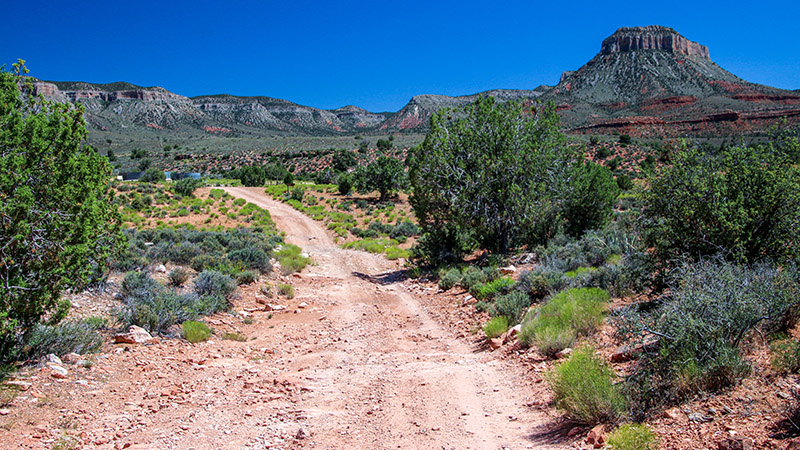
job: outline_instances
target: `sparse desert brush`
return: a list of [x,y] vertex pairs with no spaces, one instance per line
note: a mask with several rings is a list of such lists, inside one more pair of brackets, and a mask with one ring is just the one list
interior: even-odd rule
[[231,340],[241,342],[247,341],[247,337],[237,332],[227,332],[222,334],[221,338],[224,340]]
[[591,347],[584,346],[573,351],[568,359],[555,367],[547,374],[546,378],[552,388],[556,405],[567,413],[569,417],[577,422],[592,425],[600,423],[615,422],[626,414],[628,402],[619,385],[615,383],[615,374],[606,362],[601,359]]
[[303,255],[300,247],[286,243],[275,255],[281,266],[281,272],[285,275],[302,271],[311,261],[311,259]]
[[168,278],[170,285],[177,287],[181,287],[188,281],[190,276],[189,272],[185,269],[179,267],[169,272]]
[[628,423],[620,426],[610,433],[607,440],[613,450],[654,450],[658,449],[659,443],[658,437],[647,425],[641,424]]
[[457,268],[452,268],[445,273],[440,279],[438,284],[441,289],[446,291],[451,289],[461,281],[461,273]]
[[483,330],[487,338],[491,339],[496,338],[500,336],[508,330],[509,326],[509,321],[506,317],[502,316],[491,318],[484,327]]
[[516,325],[521,321],[531,304],[530,297],[525,293],[518,291],[513,291],[495,298],[494,304],[490,311],[493,316],[505,316],[509,321],[511,325]]
[[236,280],[239,285],[246,285],[251,284],[258,279],[258,273],[252,270],[246,270],[236,274]]
[[199,296],[218,296],[228,298],[236,289],[236,282],[229,276],[216,271],[204,270],[194,279],[195,291]]
[[201,342],[206,340],[213,334],[211,329],[205,323],[197,321],[187,321],[182,324],[182,330],[184,338],[190,342],[195,343]]
[[460,283],[465,290],[470,291],[475,285],[485,283],[487,280],[486,274],[478,268],[473,266],[468,266],[464,271]]
[[295,290],[294,287],[288,284],[278,284],[277,288],[279,294],[284,296],[289,299],[293,298],[295,294]]
[[519,340],[527,344],[535,344],[543,354],[551,356],[565,348],[570,347],[578,337],[588,335],[602,322],[609,296],[607,292],[597,288],[573,288],[556,295],[538,309],[534,317],[530,320],[523,324]]

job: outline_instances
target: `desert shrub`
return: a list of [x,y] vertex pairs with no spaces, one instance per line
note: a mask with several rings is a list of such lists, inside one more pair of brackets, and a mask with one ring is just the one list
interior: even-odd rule
[[235,278],[238,285],[244,285],[251,284],[258,279],[258,272],[251,270],[246,270],[235,274]]
[[473,285],[469,291],[477,300],[482,300],[494,298],[496,295],[507,292],[510,288],[514,286],[514,281],[510,278],[506,277],[502,277],[486,283]]
[[459,270],[455,268],[452,268],[445,273],[440,279],[438,284],[441,289],[446,291],[451,289],[461,281],[461,274]]
[[37,359],[52,353],[58,355],[62,355],[72,352],[80,354],[97,352],[103,344],[103,336],[97,332],[98,328],[84,320],[72,320],[53,325],[38,324],[31,328],[26,335],[23,350],[23,357],[29,359]]
[[617,450],[657,450],[659,446],[659,441],[658,437],[647,425],[628,423],[618,427],[608,435],[607,440],[612,449]]
[[302,202],[303,199],[305,195],[305,188],[304,188],[300,186],[295,186],[291,191],[290,195],[290,199],[295,201]]
[[411,237],[420,234],[420,228],[411,221],[406,220],[398,223],[389,231],[389,235],[393,238],[397,238],[402,236],[407,237]]
[[272,270],[269,254],[261,248],[255,247],[246,247],[240,249],[234,250],[228,253],[227,258],[228,260],[245,268],[258,270],[262,272],[268,272]]
[[523,324],[519,339],[526,344],[534,343],[542,354],[551,356],[565,348],[570,347],[578,337],[588,335],[601,323],[609,297],[608,293],[598,288],[574,288],[561,292],[553,297],[544,305],[538,309],[534,317],[529,321]]
[[284,296],[289,299],[293,298],[295,294],[295,290],[294,287],[288,284],[279,284],[278,283],[277,288],[279,294]]
[[595,352],[591,347],[583,346],[572,352],[567,360],[557,366],[548,373],[546,378],[554,394],[555,404],[567,414],[572,420],[589,425],[608,422],[614,422],[620,418],[626,413],[627,401],[619,386],[614,383],[615,376],[613,371]]
[[483,330],[487,338],[492,339],[500,336],[508,330],[509,326],[509,320],[504,316],[497,316],[499,317],[494,317],[488,321]]
[[570,185],[569,192],[563,206],[563,215],[565,222],[564,230],[568,234],[574,236],[582,235],[586,230],[597,229],[605,225],[611,219],[613,208],[619,193],[619,188],[610,169],[588,160],[581,164],[576,164],[574,180]]
[[770,345],[770,358],[773,368],[777,371],[784,374],[789,373],[797,373],[800,369],[800,342],[796,338],[791,340],[781,340],[773,341]]
[[148,168],[138,181],[143,182],[160,182],[166,180],[166,176],[164,172],[154,168]]
[[516,285],[515,289],[528,295],[535,301],[539,301],[546,297],[559,291],[566,287],[568,283],[563,273],[557,270],[553,270],[542,266],[532,270],[522,272]]
[[205,341],[213,334],[211,329],[205,323],[197,321],[190,321],[192,320],[183,322],[182,327],[183,337],[190,342],[195,343]]
[[198,274],[194,281],[195,292],[200,296],[220,297],[227,298],[236,290],[236,282],[229,276],[213,270],[204,270]]
[[394,260],[402,258],[408,258],[410,253],[406,250],[395,246],[391,246],[393,247],[388,247],[385,251],[387,260]]
[[695,259],[721,254],[727,260],[742,263],[752,263],[767,258],[779,261],[796,259],[800,254],[800,242],[797,238],[797,231],[800,227],[800,169],[782,153],[769,146],[726,148],[716,154],[706,153],[698,149],[685,149],[677,154],[671,165],[663,166],[649,181],[650,188],[644,192],[642,215],[647,243],[654,248],[657,260],[666,267],[678,266],[682,257]]
[[102,330],[107,328],[109,323],[108,319],[104,317],[96,316],[90,316],[85,319],[86,324],[93,328],[97,330]]
[[311,259],[302,255],[302,250],[298,246],[287,244],[274,254],[280,263],[281,267],[281,272],[285,275],[301,271],[311,262]]
[[204,183],[200,180],[192,178],[186,178],[176,182],[173,186],[173,190],[175,193],[184,197],[189,197],[193,196],[195,191],[199,187]]
[[518,291],[512,291],[507,294],[496,297],[491,313],[493,316],[506,317],[508,322],[513,325],[518,324],[531,304],[530,297],[525,293]]
[[199,255],[192,259],[190,265],[192,269],[198,272],[201,272],[209,268],[213,267],[217,265],[219,261],[219,259],[207,254],[202,254],[204,255]]
[[749,373],[749,365],[740,354],[753,332],[768,334],[787,329],[796,321],[795,313],[800,287],[796,268],[790,264],[778,269],[767,263],[759,263],[749,266],[736,265],[718,257],[693,263],[685,262],[676,272],[670,288],[671,294],[645,307],[632,307],[620,312],[618,323],[620,336],[630,340],[657,339],[659,351],[648,355],[639,365],[638,373],[632,379],[633,398],[638,405],[635,409],[643,415],[665,403],[677,401],[699,391],[713,392],[738,381]]
[[170,271],[168,275],[169,284],[176,287],[181,287],[189,280],[190,276],[189,272],[185,269],[179,267]]
[[353,180],[351,175],[347,174],[341,174],[338,178],[338,183],[337,187],[339,194],[344,195],[348,195],[352,192],[353,186]]
[[[123,307],[117,311],[117,319],[123,325],[137,325],[151,332],[163,333],[174,324],[193,319],[199,314],[196,305],[198,298],[195,294],[181,295],[164,287],[147,276],[147,280],[142,279],[137,273],[131,273],[126,276],[123,282],[123,298],[125,303]],[[125,289],[125,281],[131,281],[127,284],[135,284],[135,289]]]
[[473,266],[469,266],[463,271],[463,275],[460,283],[462,287],[466,290],[470,291],[476,285],[485,283],[487,280],[485,273],[478,268]]
[[142,298],[155,296],[162,291],[162,286],[146,272],[130,272],[124,277],[121,286],[121,294],[125,297],[140,297]]
[[226,332],[222,334],[221,338],[224,340],[231,340],[239,342],[243,342],[247,341],[247,337],[237,332]]

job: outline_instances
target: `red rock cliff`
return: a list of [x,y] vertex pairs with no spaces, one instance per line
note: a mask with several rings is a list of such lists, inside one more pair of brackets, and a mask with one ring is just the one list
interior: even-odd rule
[[707,47],[687,39],[671,28],[660,26],[647,26],[641,27],[620,28],[614,34],[603,41],[600,53],[606,54],[642,50],[661,50],[696,57],[709,59],[709,52]]

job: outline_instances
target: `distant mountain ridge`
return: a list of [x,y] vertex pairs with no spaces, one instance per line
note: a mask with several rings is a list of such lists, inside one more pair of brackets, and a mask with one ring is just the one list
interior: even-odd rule
[[146,127],[149,131],[168,130],[201,131],[205,133],[258,135],[269,133],[300,135],[342,135],[364,133],[390,133],[427,130],[431,116],[441,108],[462,106],[483,95],[492,95],[502,101],[521,99],[536,99],[555,102],[566,128],[574,132],[602,132],[618,129],[646,128],[657,134],[706,132],[711,124],[726,122],[732,132],[738,125],[750,130],[763,128],[782,116],[800,122],[800,92],[779,89],[747,82],[721,68],[710,59],[708,48],[684,37],[669,27],[652,26],[621,28],[602,42],[600,52],[578,70],[564,72],[558,84],[529,90],[498,89],[465,96],[416,95],[397,113],[374,113],[353,105],[327,110],[297,104],[286,100],[262,96],[207,95],[188,98],[157,87],[143,87],[124,82],[97,84],[83,82],[35,81],[37,91],[50,98],[84,104],[90,129],[123,132],[131,127]]

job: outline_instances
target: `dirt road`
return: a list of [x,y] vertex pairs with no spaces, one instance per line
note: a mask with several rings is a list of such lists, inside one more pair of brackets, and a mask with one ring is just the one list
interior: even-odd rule
[[[299,276],[288,277],[298,293],[294,299],[262,297],[257,284],[242,286],[232,314],[219,314],[206,319],[217,333],[212,340],[194,345],[182,339],[162,339],[151,345],[110,344],[85,367],[68,364],[68,375],[53,374],[47,366],[23,370],[18,377],[25,387],[7,408],[0,408],[0,447],[27,449],[245,449],[488,449],[561,448],[553,443],[559,436],[540,431],[553,421],[543,410],[525,406],[536,399],[519,367],[473,345],[436,321],[397,273],[398,265],[377,255],[340,249],[319,224],[288,206],[266,197],[262,188],[225,188],[229,193],[268,209],[287,241],[301,246],[316,261]],[[76,299],[85,309],[101,303],[116,304],[108,292],[97,297],[84,293]],[[221,339],[225,332],[246,337],[242,340]],[[265,308],[265,302],[282,304]]]
[[460,340],[431,320],[417,300],[397,282],[396,265],[377,255],[345,250],[336,246],[320,224],[284,204],[265,198],[261,189],[227,188],[229,193],[268,209],[280,229],[286,232],[286,240],[305,249],[317,263],[303,274],[314,301],[323,311],[324,319],[303,324],[328,338],[320,342],[310,342],[286,368],[289,375],[301,379],[310,391],[297,407],[308,416],[308,430],[312,444],[323,448],[370,449],[396,448],[455,449],[546,448],[539,443],[534,445],[529,438],[531,428],[541,420],[524,404],[531,400],[515,381],[512,368]]

